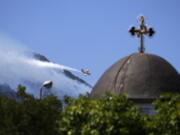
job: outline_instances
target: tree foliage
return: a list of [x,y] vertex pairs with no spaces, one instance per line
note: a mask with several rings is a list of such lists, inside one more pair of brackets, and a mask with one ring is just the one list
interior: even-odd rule
[[159,97],[161,98],[157,100],[153,103],[154,105],[156,110],[156,114],[155,115],[150,117],[145,121],[146,123],[146,129],[148,134],[151,135],[180,135],[180,94],[166,94]]
[[59,129],[61,134],[66,135],[115,135],[119,134],[126,135],[134,135],[138,134],[145,135],[180,135],[180,94],[168,94],[162,95],[160,99],[156,100],[153,104],[155,107],[155,111],[156,111],[155,115],[143,115],[139,112],[138,108],[133,105],[126,97],[126,96],[121,94],[118,96],[116,96],[109,94],[104,97],[100,99],[90,99],[86,96],[82,96],[79,98],[74,100],[70,99],[70,103],[63,109],[61,114],[61,118],[59,122]]
[[32,95],[26,94],[25,89],[25,87],[19,86],[18,89],[17,95],[20,99],[18,101],[4,97],[5,98],[0,98],[0,135],[50,135],[54,135],[58,134],[58,126],[57,121],[59,118],[59,113],[61,110],[61,102],[56,97],[52,95],[45,98],[43,100],[35,99]]
[[115,135],[119,134],[128,135],[134,134],[133,135],[145,134],[143,127],[143,121],[141,120],[141,116],[139,112],[136,107],[133,106],[131,102],[127,100],[126,96],[124,95],[114,96],[109,94],[104,97],[105,98],[99,99],[89,99],[88,97],[82,96],[72,102],[63,109],[61,115],[62,119],[60,119],[60,132],[65,135],[65,134],[70,135]]
[[155,101],[153,104],[156,110],[156,114],[152,116],[148,115],[142,115],[137,107],[130,101],[129,101],[125,95],[121,94],[117,96],[110,94],[108,94],[103,97],[99,99],[91,99],[86,96],[81,96],[76,99],[66,96],[64,99],[64,106],[62,109],[62,102],[54,96],[50,95],[40,100],[31,95],[26,93],[25,88],[26,87],[20,86],[18,88],[17,95],[18,99],[16,100],[5,97],[0,97],[0,135],[68,135],[180,135],[180,94],[169,94],[161,96],[161,98]]

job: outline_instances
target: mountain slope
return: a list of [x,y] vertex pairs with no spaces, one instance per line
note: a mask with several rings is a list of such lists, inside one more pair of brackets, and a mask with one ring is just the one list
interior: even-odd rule
[[[90,87],[91,87],[91,85],[87,83],[87,82],[80,78],[76,76],[72,73],[69,71],[65,69],[63,69],[65,75],[73,80],[77,81],[78,82],[86,85]],[[34,53],[34,58],[38,60],[46,62],[50,62],[50,60],[46,58],[46,57],[40,54],[36,53]]]
[[[32,94],[37,97],[39,97],[39,90],[42,85],[43,82],[47,80],[52,80],[53,82],[53,87],[50,91],[44,88],[42,92],[46,93],[48,92],[56,94],[59,98],[61,98],[65,95],[76,97],[80,94],[84,94],[91,91],[91,87],[87,82],[71,73],[69,70],[61,68],[66,66],[55,64],[53,63],[44,56],[40,54],[36,53],[32,53],[24,51],[17,52],[17,50],[11,50],[9,54],[5,55],[4,53],[4,60],[0,62],[0,69],[1,67],[0,76],[0,95],[6,96],[10,97],[15,98],[15,93],[17,85],[20,84],[26,86],[27,90],[28,93]],[[3,51],[1,50],[0,52],[2,56]],[[29,57],[30,55],[31,53],[31,57]]]
[[10,88],[8,84],[0,84],[0,97],[4,97],[5,96],[11,98],[17,99],[16,92]]

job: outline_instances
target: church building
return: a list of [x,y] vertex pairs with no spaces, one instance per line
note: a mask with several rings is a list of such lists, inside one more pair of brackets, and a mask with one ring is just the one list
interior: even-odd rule
[[103,74],[94,87],[91,93],[90,92],[90,97],[95,98],[99,98],[107,92],[111,92],[117,95],[121,93],[126,93],[129,99],[133,101],[136,105],[140,107],[142,113],[154,114],[153,106],[151,105],[152,101],[160,97],[161,94],[166,93],[180,93],[180,75],[173,66],[164,59],[156,55],[152,54],[145,53],[144,42],[144,35],[151,36],[155,33],[153,28],[147,28],[144,21],[144,17],[142,15],[139,20],[141,28],[137,29],[133,26],[129,31],[133,36],[137,36],[140,40],[139,52],[132,54],[121,59],[114,64]]

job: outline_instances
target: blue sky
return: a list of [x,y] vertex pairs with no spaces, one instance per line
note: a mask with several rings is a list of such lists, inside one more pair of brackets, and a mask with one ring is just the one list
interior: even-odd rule
[[79,69],[84,68],[88,68],[92,71],[92,76],[85,77],[79,74],[80,76],[91,84],[94,85],[105,70],[115,62],[123,57],[135,52],[136,52],[139,44],[137,38],[131,37],[128,32],[128,28],[133,25],[138,26],[137,21],[137,16],[141,14],[145,15],[146,22],[148,25],[154,27],[156,33],[154,37],[149,39],[148,36],[145,40],[146,52],[156,54],[164,58],[168,61],[180,72],[180,12],[180,0],[100,0],[0,0],[0,33],[18,41],[31,49],[44,55],[54,62],[73,67]]

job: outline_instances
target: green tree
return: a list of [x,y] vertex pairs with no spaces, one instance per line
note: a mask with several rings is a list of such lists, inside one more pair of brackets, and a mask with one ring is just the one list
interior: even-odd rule
[[137,107],[133,105],[133,103],[127,99],[125,95],[121,94],[117,96],[110,94],[108,94],[103,97],[99,99],[91,99],[86,96],[81,96],[76,99],[66,96],[64,99],[65,106],[63,108],[60,100],[54,95],[50,95],[40,100],[31,95],[26,93],[26,88],[20,85],[18,87],[17,95],[18,99],[16,100],[5,97],[0,97],[0,135],[68,135],[180,135],[180,94],[168,94],[164,95],[153,103],[155,107],[156,111],[155,115],[151,116],[147,115],[141,115]]
[[0,135],[52,135],[58,135],[58,125],[57,121],[60,117],[59,118],[59,114],[61,111],[61,101],[57,99],[57,97],[50,95],[45,98],[41,100],[37,99],[33,96],[26,93],[25,91],[25,87],[19,85],[17,93],[18,98],[19,97],[18,101],[17,101],[13,99],[5,98],[0,98]]
[[18,113],[17,109],[18,107],[16,101],[12,99],[10,99],[6,97],[1,97],[0,100],[0,135],[11,135],[13,133],[14,135],[18,135],[18,131],[17,128],[16,123],[18,120]]
[[147,134],[152,135],[180,135],[180,94],[166,94],[159,97],[161,98],[157,100],[153,103],[154,105],[156,110],[156,114],[153,116],[148,116],[148,118],[146,120],[146,126]]
[[89,99],[89,98],[85,96],[81,96],[81,97],[70,102],[70,104],[66,106],[63,110],[61,114],[61,118],[59,123],[60,125],[59,129],[61,134],[66,135],[116,135],[120,134],[125,135],[137,135],[141,134],[141,135],[145,134],[145,129],[143,129],[143,121],[141,120],[141,116],[139,112],[136,107],[133,106],[131,102],[127,99],[125,95],[113,96],[115,95],[107,94],[106,96],[100,99]]

